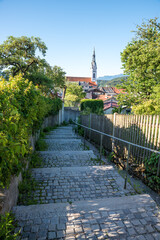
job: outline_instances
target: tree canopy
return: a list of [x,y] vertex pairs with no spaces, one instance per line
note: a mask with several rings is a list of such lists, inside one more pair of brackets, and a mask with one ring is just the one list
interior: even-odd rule
[[140,104],[145,101],[149,100],[153,92],[154,86],[160,83],[160,23],[158,23],[157,18],[156,18],[146,21],[148,22],[143,22],[141,26],[137,26],[137,31],[134,30],[135,36],[130,43],[129,43],[121,54],[121,58],[123,65],[124,73],[130,76],[127,79],[121,86],[121,88],[124,88],[128,94],[126,95],[121,94],[119,97],[119,102],[126,105],[131,106],[136,104]]
[[47,48],[44,42],[42,42],[40,38],[34,37],[29,38],[25,36],[15,38],[17,37],[10,36],[4,43],[0,45],[0,62],[1,70],[6,70],[12,74],[14,76],[20,73],[25,74],[28,70],[29,72],[30,68],[38,65],[44,61],[40,58],[40,56],[36,56],[37,50],[43,55],[41,56],[45,56]]
[[[53,67],[49,65],[43,57],[45,56],[47,48],[44,42],[42,42],[40,38],[36,37],[31,37],[31,38],[24,36],[15,38],[17,37],[10,36],[4,43],[0,45],[0,65],[1,75],[5,77],[5,79],[9,79],[9,75],[14,76],[19,74],[22,74],[24,78],[28,79],[34,83],[34,85],[38,85],[43,91],[48,92],[49,89],[57,88],[63,88],[65,84],[65,73],[61,67],[55,66]],[[39,51],[40,57],[38,54]]]
[[69,83],[68,81],[67,85],[65,99],[64,98],[65,102],[65,106],[76,107],[79,105],[81,100],[85,97],[86,93],[83,91],[82,86],[80,86],[76,83]]

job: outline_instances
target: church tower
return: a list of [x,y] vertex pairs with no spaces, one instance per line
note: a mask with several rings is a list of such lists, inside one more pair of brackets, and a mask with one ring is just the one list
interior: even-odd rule
[[95,56],[95,50],[94,48],[92,59],[91,65],[92,69],[92,77],[91,81],[97,83],[97,68]]

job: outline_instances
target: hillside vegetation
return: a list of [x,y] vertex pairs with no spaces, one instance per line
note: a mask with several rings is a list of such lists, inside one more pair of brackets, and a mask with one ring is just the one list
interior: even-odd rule
[[105,87],[106,85],[112,87],[114,87],[121,84],[123,79],[123,81],[127,80],[127,76],[124,76],[122,77],[115,78],[111,80],[97,80],[97,83],[99,87]]

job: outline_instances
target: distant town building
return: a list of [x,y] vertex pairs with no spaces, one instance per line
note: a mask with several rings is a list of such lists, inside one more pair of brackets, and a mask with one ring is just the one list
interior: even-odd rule
[[95,57],[95,50],[94,48],[92,59],[91,65],[92,71],[92,77],[74,77],[68,76],[66,77],[67,81],[72,82],[76,82],[83,87],[84,90],[86,91],[91,88],[93,87],[93,88],[97,87],[97,67]]
[[86,99],[99,99],[103,100],[104,104],[104,113],[107,114],[111,114],[113,109],[119,107],[118,102],[116,98],[117,95],[121,93],[126,94],[123,89],[118,89],[115,87],[98,87],[97,84],[97,66],[96,61],[95,48],[93,51],[91,66],[92,71],[91,76],[92,77],[76,77],[68,76],[66,77],[67,81],[76,83],[80,85],[86,93]]

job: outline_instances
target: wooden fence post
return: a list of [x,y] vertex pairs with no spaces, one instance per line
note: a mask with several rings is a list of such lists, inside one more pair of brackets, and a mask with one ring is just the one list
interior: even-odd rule
[[100,165],[102,165],[102,160],[101,162],[102,154],[102,144],[103,138],[103,134],[100,134]]
[[[116,113],[114,113],[113,124],[113,131],[112,135],[115,136],[115,132],[116,122]],[[116,139],[112,139],[112,152],[114,152],[115,140]]]
[[130,144],[128,144],[128,151],[127,160],[126,173],[124,187],[125,190],[126,188],[127,183],[128,171],[129,164],[130,150]]
[[[91,124],[92,114],[90,112],[89,122],[89,126],[91,129]],[[91,130],[89,130],[89,141],[91,141]]]

